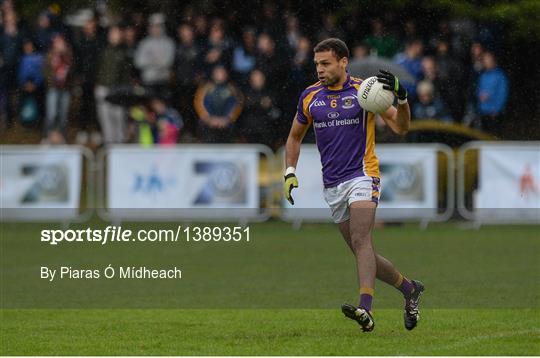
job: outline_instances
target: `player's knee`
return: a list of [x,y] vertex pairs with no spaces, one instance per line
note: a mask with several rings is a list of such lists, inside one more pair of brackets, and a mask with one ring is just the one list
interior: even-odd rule
[[356,235],[352,235],[351,239],[351,243],[355,251],[372,248],[372,244],[371,235],[367,234],[358,234]]

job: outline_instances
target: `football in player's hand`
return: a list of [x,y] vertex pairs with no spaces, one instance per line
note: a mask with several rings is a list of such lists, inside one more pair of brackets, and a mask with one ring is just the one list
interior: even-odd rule
[[358,99],[361,107],[370,112],[377,113],[377,114],[385,112],[393,103],[394,99],[394,95],[391,91],[383,89],[383,84],[378,81],[376,76],[365,79],[360,86],[358,92]]

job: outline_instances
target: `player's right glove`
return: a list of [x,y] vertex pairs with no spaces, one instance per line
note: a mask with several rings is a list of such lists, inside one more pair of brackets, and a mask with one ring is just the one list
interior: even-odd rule
[[294,204],[294,200],[292,197],[291,193],[293,188],[297,188],[298,186],[298,182],[297,178],[294,173],[290,173],[284,176],[284,178],[283,191],[286,198],[293,206]]

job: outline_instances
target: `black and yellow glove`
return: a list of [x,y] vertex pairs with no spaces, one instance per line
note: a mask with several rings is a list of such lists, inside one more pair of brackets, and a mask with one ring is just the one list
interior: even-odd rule
[[393,92],[399,100],[403,100],[407,99],[407,91],[401,83],[398,78],[398,77],[387,71],[380,69],[377,75],[377,80],[384,85],[383,88],[389,90]]
[[298,186],[298,181],[296,176],[294,173],[290,173],[284,176],[283,192],[284,191],[285,198],[293,205],[294,205],[294,200],[292,197],[291,193],[293,188],[297,188]]

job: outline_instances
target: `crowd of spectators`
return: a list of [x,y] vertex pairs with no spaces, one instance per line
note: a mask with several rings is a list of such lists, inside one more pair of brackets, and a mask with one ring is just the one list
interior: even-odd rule
[[[264,5],[262,21],[231,26],[226,17],[208,16],[187,7],[181,17],[169,18],[165,13],[116,15],[107,15],[81,11],[80,24],[68,24],[58,5],[51,5],[35,19],[20,19],[12,0],[4,0],[1,5],[0,48],[0,131],[16,123],[42,130],[44,141],[64,142],[68,128],[75,130],[71,141],[86,144],[137,142],[149,145],[154,143],[169,144],[179,141],[264,143],[275,149],[284,143],[301,90],[316,81],[312,57],[314,43],[331,36],[345,39],[351,50],[351,61],[374,57],[389,59],[409,72],[414,81],[406,83],[414,119],[434,119],[495,131],[506,106],[509,84],[504,71],[497,64],[497,44],[493,36],[481,31],[471,22],[441,20],[437,29],[428,35],[420,34],[413,19],[405,21],[398,30],[381,19],[341,21],[332,13],[325,15],[317,31],[306,31],[296,14],[289,12],[279,13],[269,2]],[[106,97],[120,86],[143,86],[151,90],[152,96],[146,103],[129,108],[107,101]],[[354,36],[360,26],[369,28],[365,36]]]

